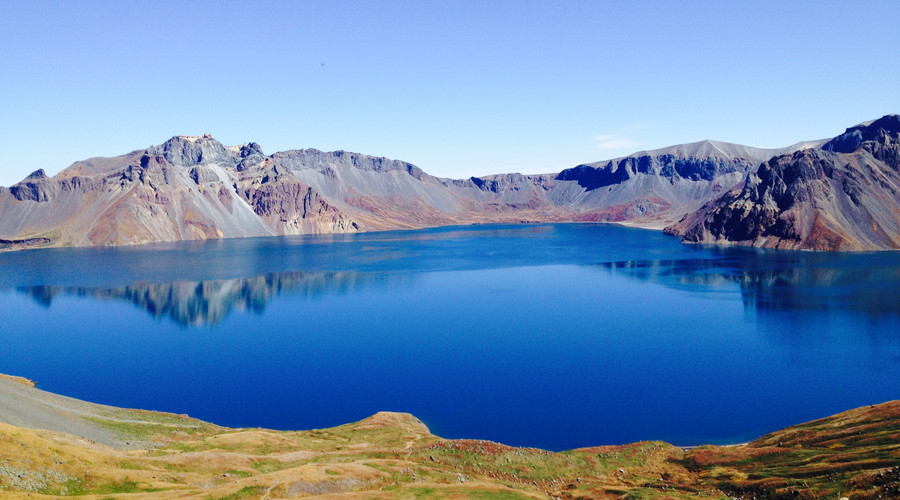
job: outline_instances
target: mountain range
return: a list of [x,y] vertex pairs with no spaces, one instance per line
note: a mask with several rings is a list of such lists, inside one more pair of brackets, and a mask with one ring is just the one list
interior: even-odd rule
[[122,245],[181,240],[402,229],[477,223],[538,222],[618,222],[665,230],[690,242],[833,250],[897,249],[900,245],[900,173],[898,169],[898,115],[892,115],[851,128],[835,139],[805,142],[778,149],[764,149],[713,141],[683,144],[575,167],[546,175],[502,174],[464,179],[435,178],[411,163],[343,151],[295,150],[266,155],[257,143],[226,147],[210,136],[175,136],[161,145],[109,158],[93,158],[77,162],[50,178],[41,169],[9,188],[0,187],[0,249],[57,246]]

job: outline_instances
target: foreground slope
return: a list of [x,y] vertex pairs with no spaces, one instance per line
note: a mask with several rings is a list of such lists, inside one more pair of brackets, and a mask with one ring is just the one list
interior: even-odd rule
[[772,151],[710,141],[674,146],[599,163],[580,165],[557,174],[539,175],[505,174],[456,180],[435,177],[406,162],[342,151],[294,150],[265,155],[256,143],[226,148],[209,135],[196,137],[176,136],[161,145],[110,158],[95,158],[77,162],[50,179],[41,169],[14,186],[0,189],[0,249],[46,246],[124,245],[163,241],[417,228],[458,224],[531,221],[542,222],[582,221],[629,222],[650,227],[663,227],[734,185],[768,156],[810,146],[806,143]]
[[668,233],[680,236],[686,242],[709,243],[728,243],[769,248],[855,251],[900,249],[900,115],[889,115],[875,121],[850,128],[821,147],[772,158],[756,171],[748,173],[744,183],[666,229]]
[[744,445],[685,450],[659,441],[586,448],[557,453],[478,440],[445,440],[431,434],[419,420],[408,414],[383,412],[353,424],[308,431],[281,431],[223,428],[184,416],[96,405],[40,391],[26,380],[0,376],[0,493],[5,498],[35,498],[76,495],[88,498],[296,498],[300,497],[383,498],[797,498],[896,498],[900,491],[900,402],[891,402],[850,411],[776,432]]

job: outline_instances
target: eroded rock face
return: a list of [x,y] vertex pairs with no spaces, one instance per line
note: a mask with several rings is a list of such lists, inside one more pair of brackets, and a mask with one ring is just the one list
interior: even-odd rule
[[224,146],[208,134],[199,137],[181,136],[176,136],[159,146],[152,147],[147,150],[147,154],[151,156],[163,156],[170,164],[181,167],[188,167],[200,164],[214,164],[232,166],[236,163],[236,159],[225,150]]
[[32,173],[19,183],[10,187],[9,191],[17,200],[22,201],[28,200],[38,202],[46,202],[53,198],[57,189],[55,185],[45,173],[42,168]]
[[113,158],[97,158],[78,162],[52,179],[39,170],[9,189],[0,188],[0,239],[12,242],[4,248],[25,248],[24,242],[38,242],[42,245],[117,245],[179,240],[308,233],[356,231],[360,228],[354,221],[329,204],[313,189],[303,184],[263,154],[257,143],[227,149],[209,135],[195,137],[177,136],[161,145]]
[[866,125],[853,127],[827,143],[820,149],[811,149],[773,158],[748,175],[742,187],[731,191],[666,229],[667,233],[681,236],[685,242],[714,243],[731,243],[773,248],[824,250],[879,250],[900,248],[900,172],[897,167],[900,154],[900,116],[890,115]]
[[288,173],[279,174],[277,170],[273,168],[241,181],[238,191],[239,196],[245,200],[257,215],[263,219],[280,234],[328,233],[335,232],[354,232],[360,230],[358,224],[325,201],[314,189],[300,181]]

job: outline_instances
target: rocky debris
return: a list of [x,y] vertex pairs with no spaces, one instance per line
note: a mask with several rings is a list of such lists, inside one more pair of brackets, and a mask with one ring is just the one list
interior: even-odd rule
[[290,497],[294,497],[302,495],[320,495],[345,493],[361,487],[366,483],[354,478],[340,478],[342,479],[320,481],[316,482],[303,481],[299,481],[291,483],[287,486],[287,492]]
[[13,240],[0,239],[0,250],[13,250],[37,246],[47,245],[52,241],[48,238],[39,237],[35,238],[29,238]]
[[59,484],[74,481],[74,478],[60,472],[52,470],[37,470],[25,469],[5,464],[0,464],[0,485],[7,485],[9,489],[20,491],[35,492],[46,490],[53,484]]

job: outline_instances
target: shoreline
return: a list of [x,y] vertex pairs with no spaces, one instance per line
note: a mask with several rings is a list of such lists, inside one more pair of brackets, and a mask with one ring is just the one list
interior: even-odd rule
[[[190,498],[295,498],[311,496],[378,499],[427,497],[532,499],[543,498],[717,498],[741,496],[796,497],[802,491],[823,499],[874,492],[890,498],[896,491],[890,477],[900,479],[900,453],[893,438],[900,429],[900,400],[863,407],[768,434],[750,443],[680,448],[657,440],[554,452],[475,439],[445,439],[434,435],[418,418],[406,413],[381,412],[359,421],[329,428],[300,431],[275,431],[258,428],[226,428],[181,415],[104,406],[42,391],[20,377],[0,376],[0,420],[9,421],[17,404],[20,417],[28,419],[25,427],[0,422],[0,476],[0,493],[5,498],[47,498],[74,495],[107,498],[120,494],[155,499]],[[45,430],[40,418],[54,418],[58,429]]]

